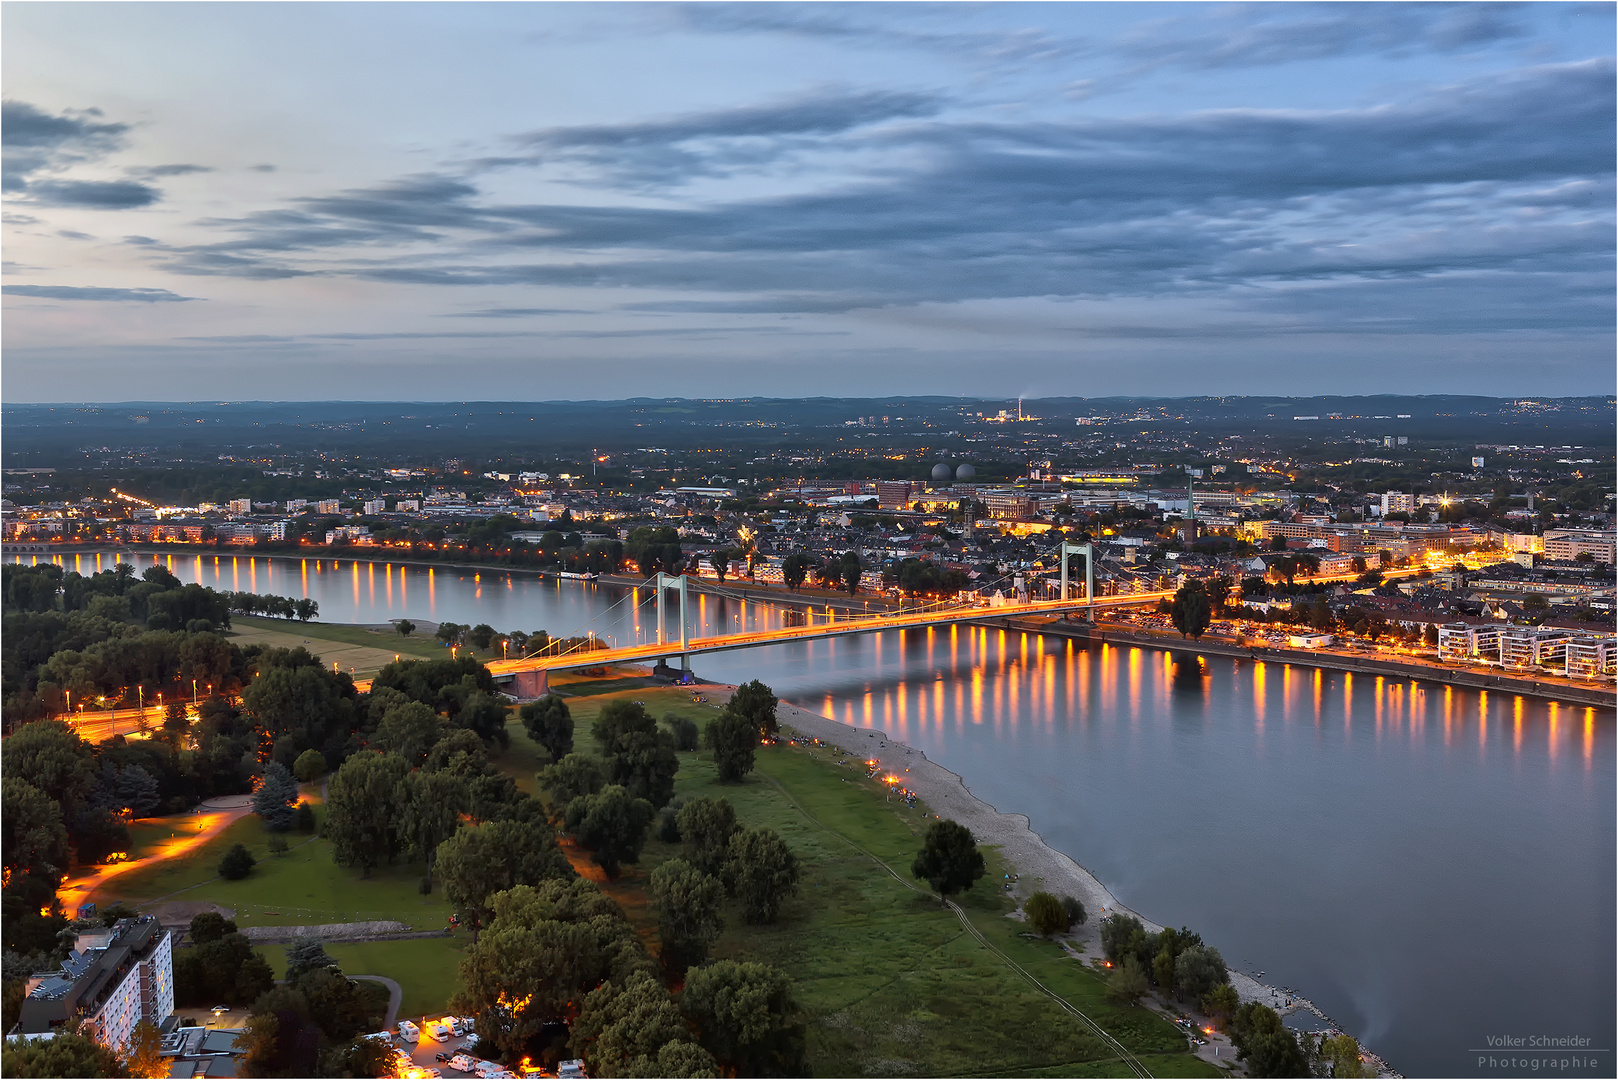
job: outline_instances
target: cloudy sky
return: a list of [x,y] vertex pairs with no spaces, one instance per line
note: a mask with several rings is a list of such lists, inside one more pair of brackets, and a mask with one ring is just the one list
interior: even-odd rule
[[1612,4],[907,5],[276,4],[7,3],[3,6],[4,400],[603,398],[632,396],[1478,392],[1506,394],[1601,393],[1614,390],[1614,8]]

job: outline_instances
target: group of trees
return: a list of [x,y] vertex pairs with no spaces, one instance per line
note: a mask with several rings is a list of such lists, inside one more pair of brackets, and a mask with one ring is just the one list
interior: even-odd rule
[[236,1044],[243,1054],[238,1068],[247,1077],[365,1076],[387,1075],[393,1064],[392,1049],[362,1034],[380,1026],[386,996],[369,993],[371,988],[347,977],[318,942],[286,947],[287,973],[282,983],[269,986],[253,999],[244,1032]]
[[688,970],[677,998],[656,977],[656,966],[618,906],[589,881],[555,878],[535,886],[521,885],[490,896],[491,919],[462,965],[462,985],[454,1005],[476,1014],[479,1033],[511,1058],[528,1054],[552,1062],[566,1050],[583,1057],[589,1074],[599,1077],[775,1076],[801,1075],[804,1053],[804,1026],[786,975],[763,964],[724,961]]
[[260,615],[288,619],[296,619],[306,622],[318,615],[319,607],[318,602],[308,598],[293,598],[275,595],[257,594],[243,591],[227,592],[220,593],[231,612],[247,615]]
[[1109,996],[1133,1004],[1154,987],[1163,998],[1193,1002],[1221,1028],[1230,1022],[1237,1008],[1237,996],[1229,981],[1228,969],[1217,948],[1205,945],[1199,935],[1183,927],[1150,934],[1138,918],[1116,914],[1104,922],[1101,932],[1102,950],[1114,970],[1108,988]]

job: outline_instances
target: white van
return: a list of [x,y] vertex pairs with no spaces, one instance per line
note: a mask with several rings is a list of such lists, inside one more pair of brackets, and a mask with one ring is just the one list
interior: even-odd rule
[[564,1080],[582,1080],[588,1076],[584,1070],[582,1059],[573,1059],[560,1062],[557,1075]]
[[399,1035],[401,1039],[407,1042],[417,1042],[420,1038],[420,1029],[413,1022],[406,1020],[399,1022],[398,1027]]
[[460,1018],[456,1017],[445,1017],[444,1021],[456,1038],[462,1037],[467,1033]]
[[440,1021],[434,1021],[427,1024],[425,1033],[432,1039],[439,1042],[447,1042],[452,1037],[449,1027]]
[[474,1072],[474,1060],[468,1054],[462,1053],[458,1053],[450,1059],[448,1063],[451,1068],[459,1071],[469,1073]]

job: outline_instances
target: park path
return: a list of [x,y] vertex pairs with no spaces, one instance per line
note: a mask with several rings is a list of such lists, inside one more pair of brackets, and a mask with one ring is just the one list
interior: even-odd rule
[[402,1002],[402,988],[400,984],[388,977],[376,975],[350,975],[350,979],[373,981],[385,985],[389,991],[389,1002],[383,1025],[383,1029],[392,1029],[397,1022],[399,1012]]
[[201,804],[194,813],[197,829],[193,833],[190,821],[177,822],[174,836],[168,841],[159,843],[150,854],[124,863],[93,868],[65,881],[58,891],[59,898],[71,917],[76,917],[79,907],[89,902],[112,880],[131,871],[185,855],[205,844],[242,817],[252,813],[252,795],[222,797]]

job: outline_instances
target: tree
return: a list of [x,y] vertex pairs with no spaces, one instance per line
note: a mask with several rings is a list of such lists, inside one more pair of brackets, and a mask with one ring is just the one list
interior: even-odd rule
[[253,810],[263,821],[266,827],[276,831],[284,831],[290,829],[294,823],[295,809],[299,794],[297,781],[289,770],[278,762],[271,761],[266,767],[254,794]]
[[0,757],[0,772],[9,777],[21,778],[57,802],[65,820],[89,795],[95,776],[94,753],[91,747],[62,720],[40,720],[23,725],[5,739],[4,755]]
[[398,755],[365,751],[351,756],[328,782],[324,835],[332,842],[334,859],[341,865],[361,867],[363,877],[368,877],[372,868],[391,859],[395,852],[402,782],[411,767]]
[[574,799],[566,808],[564,819],[567,828],[609,876],[616,879],[621,863],[636,863],[655,810],[649,801],[633,796],[621,785],[608,785],[595,794]]
[[329,1039],[340,1042],[351,1038],[364,1030],[367,1025],[367,1005],[356,983],[345,977],[337,967],[327,967],[304,974],[295,981],[296,988],[305,995],[310,1007],[310,1017]]
[[779,700],[770,687],[755,679],[739,686],[728,703],[728,708],[752,722],[760,736],[771,737],[779,732],[777,713]]
[[238,932],[236,923],[215,912],[203,912],[193,917],[187,930],[193,945],[204,945]]
[[986,872],[985,862],[968,828],[952,820],[938,820],[930,826],[924,840],[924,848],[912,865],[912,875],[927,881],[940,896],[942,906],[951,894],[969,888]]
[[1055,896],[1047,892],[1037,891],[1024,903],[1024,912],[1028,923],[1039,934],[1047,937],[1068,930],[1068,914],[1061,901]]
[[681,1009],[695,1026],[701,1043],[731,1075],[755,1077],[797,1076],[804,1074],[805,1032],[787,975],[762,963],[725,960],[690,970],[680,1001]]
[[3,795],[3,811],[0,815],[0,830],[4,833],[0,847],[8,888],[19,885],[17,879],[25,875],[36,880],[46,893],[53,893],[65,874],[69,864],[69,844],[59,805],[45,793],[23,779],[7,774],[0,784]]
[[663,1050],[681,1044],[705,1058],[709,1072],[699,1075],[718,1075],[711,1057],[692,1041],[691,1032],[670,994],[656,979],[643,972],[635,972],[621,985],[608,981],[588,994],[572,1027],[570,1045],[583,1058],[590,1076],[605,1077],[696,1076],[689,1066],[673,1073],[660,1067]]
[[491,897],[492,917],[460,968],[463,991],[454,998],[455,1005],[476,1012],[478,1034],[514,1056],[549,1023],[572,1021],[587,993],[607,979],[625,985],[637,971],[650,973],[653,963],[618,906],[590,882],[577,878],[547,881],[537,887],[519,886]]
[[530,738],[545,748],[553,761],[558,761],[572,752],[574,739],[574,723],[565,700],[557,695],[551,694],[534,702],[524,704],[519,711],[519,715]]
[[1061,900],[1067,919],[1067,927],[1070,931],[1074,926],[1082,926],[1087,920],[1087,913],[1082,903],[1076,898],[1069,895],[1064,895]]
[[725,896],[724,886],[717,878],[704,872],[682,859],[675,858],[663,863],[651,874],[648,891],[658,910],[658,925],[664,963],[671,971],[680,972],[706,959],[708,949],[718,937],[723,925],[721,911]]
[[327,772],[327,765],[324,755],[312,748],[303,752],[294,762],[292,771],[294,775],[300,782],[311,783]]
[[563,809],[575,799],[599,792],[606,782],[600,766],[596,759],[583,754],[569,753],[557,762],[542,769],[538,776],[538,785],[550,798],[554,807]]
[[414,701],[407,701],[388,710],[379,724],[372,741],[374,748],[383,752],[397,754],[413,767],[420,766],[428,752],[444,735],[444,723],[430,706]]
[[95,1040],[71,1031],[61,1031],[54,1038],[38,1041],[21,1039],[5,1041],[3,1053],[0,1057],[0,1072],[7,1077],[116,1077],[121,1075],[121,1064],[114,1052]]
[[293,602],[293,608],[297,618],[303,622],[307,622],[318,614],[319,607],[317,601],[307,598],[299,598]]
[[1308,1075],[1308,1062],[1292,1033],[1283,1026],[1280,1016],[1273,1009],[1256,1002],[1249,1002],[1238,1008],[1231,1022],[1231,1037],[1238,1050],[1238,1058],[1247,1064],[1249,1075],[1256,1077],[1295,1077]]
[[290,985],[297,985],[307,974],[337,968],[338,964],[324,948],[323,943],[316,941],[290,945],[285,948],[286,964],[285,982]]
[[685,752],[696,751],[699,747],[700,733],[697,724],[689,718],[680,716],[672,712],[666,712],[661,721],[668,727],[676,751]]
[[464,626],[451,622],[439,622],[436,634],[437,639],[447,646],[455,645],[459,642],[466,629]]
[[164,1078],[169,1076],[170,1061],[161,1055],[162,1034],[155,1024],[143,1019],[135,1024],[123,1062],[123,1074],[129,1077],[142,1078]]
[[575,874],[547,828],[532,822],[493,821],[460,829],[438,845],[435,874],[443,882],[445,898],[466,913],[475,936],[492,914],[492,899],[497,893],[522,885],[536,885],[551,878],[570,878]]
[[1184,637],[1199,638],[1207,629],[1211,620],[1211,604],[1206,588],[1201,581],[1193,580],[1187,582],[1178,589],[1171,604],[1170,613],[1174,626]]
[[1336,1078],[1361,1078],[1367,1075],[1366,1067],[1362,1061],[1360,1047],[1354,1038],[1344,1033],[1323,1039],[1320,1048],[1321,1056],[1332,1063],[1332,1076]]
[[1215,986],[1228,982],[1228,972],[1225,962],[1217,949],[1209,946],[1192,946],[1181,951],[1175,959],[1173,983],[1178,996],[1186,997],[1193,1001],[1201,1001]]
[[712,751],[720,782],[727,783],[739,782],[753,769],[758,737],[757,729],[753,721],[735,712],[728,706],[708,724],[704,736]]
[[1240,1004],[1238,995],[1234,988],[1227,982],[1215,986],[1204,995],[1200,1003],[1202,1010],[1209,1018],[1215,1026],[1222,1030],[1227,1029],[1231,1020]]
[[467,809],[468,797],[466,785],[462,778],[450,772],[429,772],[417,770],[404,779],[397,832],[402,844],[410,856],[424,859],[430,876],[436,859],[439,845],[454,835],[460,824],[460,815]]
[[858,552],[850,550],[842,555],[842,576],[846,590],[851,597],[857,594],[863,571]]
[[505,728],[508,712],[506,703],[494,694],[475,688],[466,693],[464,702],[458,710],[453,713],[453,720],[457,725],[474,731],[484,740],[505,745],[510,741]]
[[621,700],[610,703],[603,709],[595,724],[595,738],[601,750],[604,769],[608,782],[625,787],[632,797],[645,799],[656,809],[666,805],[672,797],[678,762],[673,746],[672,736],[659,730],[656,722],[641,703]]
[[1130,957],[1114,970],[1108,981],[1105,992],[1109,998],[1123,1004],[1136,1005],[1149,989],[1148,981],[1134,957]]
[[681,807],[676,819],[688,860],[699,869],[711,875],[719,876],[729,858],[729,840],[738,828],[735,812],[728,800],[699,797],[691,800]]
[[785,899],[796,891],[801,873],[798,861],[793,853],[772,829],[738,831],[730,837],[727,872],[737,897],[742,902],[745,920],[753,925],[774,922]]
[[488,650],[493,642],[496,632],[493,627],[485,623],[480,623],[470,629],[467,635],[474,647],[481,650]]
[[409,637],[417,629],[416,624],[407,619],[401,619],[396,622],[396,629],[401,637]]
[[785,558],[782,565],[783,579],[790,591],[796,592],[806,578],[809,565],[809,558],[801,552],[794,552]]
[[249,876],[257,860],[242,843],[236,843],[226,852],[218,866],[218,875],[227,880],[239,880]]
[[1222,614],[1234,584],[1231,578],[1227,576],[1219,576],[1206,583],[1207,590],[1212,614],[1216,617]]
[[381,1077],[390,1075],[395,1066],[395,1054],[390,1044],[380,1039],[366,1035],[353,1040],[343,1046],[335,1048],[327,1054],[323,1071],[324,1075],[355,1077]]

